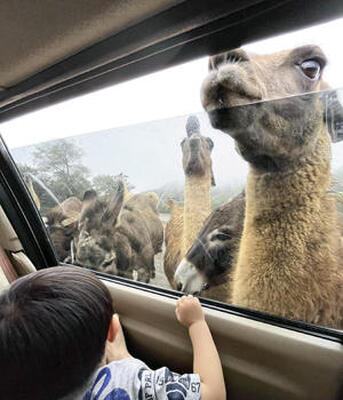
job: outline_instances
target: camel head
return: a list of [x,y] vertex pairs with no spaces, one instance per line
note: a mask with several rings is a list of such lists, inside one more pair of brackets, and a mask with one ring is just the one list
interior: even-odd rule
[[323,123],[323,114],[321,102],[318,95],[309,93],[320,90],[322,73],[327,61],[321,49],[316,46],[309,45],[290,50],[267,55],[252,55],[239,48],[210,58],[208,75],[204,80],[201,91],[202,104],[209,116],[212,126],[235,138],[237,151],[258,170],[271,171],[287,169],[301,158],[312,152]]
[[70,256],[71,244],[77,234],[78,218],[78,214],[72,217],[65,214],[59,207],[56,207],[50,210],[49,210],[44,218],[45,224],[53,244],[59,260],[64,261]]
[[212,186],[215,186],[215,182],[212,167],[211,153],[214,145],[212,140],[208,137],[201,135],[200,130],[200,124],[198,118],[195,116],[189,116],[186,125],[187,137],[182,140],[181,145],[183,156],[183,167],[186,177],[202,177],[208,174],[210,174]]
[[113,238],[115,229],[122,206],[124,197],[124,191],[122,185],[119,185],[118,191],[114,197],[110,199],[99,198],[94,190],[89,190],[85,192],[82,205],[82,208],[79,220],[79,234],[78,239],[75,244],[76,248],[76,263],[85,266],[104,272],[115,274],[117,273],[116,259],[116,255]]
[[69,197],[60,204],[48,210],[43,218],[47,229],[53,244],[59,260],[62,261],[67,261],[72,260],[71,251],[73,239],[78,236],[78,219],[80,214],[82,203],[77,197]]

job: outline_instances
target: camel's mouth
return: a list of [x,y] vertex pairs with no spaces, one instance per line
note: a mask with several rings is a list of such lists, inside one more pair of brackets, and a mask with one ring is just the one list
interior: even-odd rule
[[211,123],[214,128],[217,129],[222,129],[226,127],[230,122],[232,115],[231,117],[232,112],[231,108],[217,108],[207,112]]
[[254,165],[254,166],[262,171],[269,172],[275,172],[283,170],[286,165],[287,167],[287,160],[270,153],[267,147],[260,149],[258,146],[259,137],[256,133],[252,135],[251,125],[252,127],[255,122],[256,113],[261,103],[250,106],[225,108],[213,110],[208,113],[212,126],[231,136],[236,142],[236,149],[246,161]]
[[254,114],[256,113],[250,111],[244,106],[238,106],[236,107],[218,108],[208,112],[209,119],[213,128],[221,130],[226,133],[228,133],[232,136],[234,135],[234,131],[238,129],[246,128],[253,122]]

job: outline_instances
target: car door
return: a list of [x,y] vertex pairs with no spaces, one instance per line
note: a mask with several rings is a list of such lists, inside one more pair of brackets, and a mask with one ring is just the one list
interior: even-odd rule
[[[75,242],[74,229],[80,229],[80,213],[87,198],[83,196],[87,182],[100,193],[115,199],[118,179],[124,182],[128,190],[137,194],[154,190],[158,195],[159,218],[165,226],[169,219],[168,196],[172,195],[176,207],[183,203],[182,188],[172,186],[173,178],[182,178],[182,154],[179,144],[186,135],[187,117],[199,110],[186,110],[183,115],[169,115],[158,121],[143,120],[138,126],[127,122],[120,126],[109,126],[83,136],[61,135],[59,140],[43,143],[51,137],[47,135],[38,143],[9,150],[5,142],[12,140],[6,125],[0,126],[7,138],[0,141],[0,199],[3,212],[0,216],[1,235],[0,244],[9,260],[9,269],[19,276],[36,269],[67,264],[80,264],[95,271],[109,288],[124,328],[130,350],[154,369],[164,365],[179,372],[191,371],[192,365],[192,349],[186,330],[176,323],[175,302],[183,293],[168,285],[163,266],[166,240],[161,251],[153,257],[156,271],[149,277],[150,283],[140,279],[136,261],[122,273],[108,273],[108,258],[101,268],[91,256],[81,263],[77,260],[79,248]],[[62,62],[40,67],[4,90],[0,97],[0,124],[35,110],[35,119],[40,120],[39,108],[71,98],[201,56],[218,53],[267,36],[336,17],[343,13],[341,2],[320,3],[291,2],[245,1],[238,5],[233,2],[169,2],[167,8],[147,15],[111,36],[104,32],[102,42],[97,38],[88,41],[87,46],[78,44],[79,54],[74,47]],[[289,319],[205,297],[200,297],[222,361],[229,399],[323,399],[327,400],[343,398],[343,332],[331,328]],[[61,154],[69,155],[75,179],[60,187],[49,173],[51,167],[61,168]],[[50,211],[56,207],[54,197],[61,203],[72,197],[79,198],[78,213],[65,215],[55,223],[49,223]],[[341,122],[340,111],[335,109],[330,99],[341,96],[341,90],[324,93],[326,110],[333,115],[333,128],[339,145]],[[196,113],[201,128],[214,141],[214,149],[227,147],[227,140],[212,131],[204,113]],[[88,163],[87,169],[103,163],[110,166],[104,174],[100,169],[89,178],[77,163],[84,156]],[[127,92],[132,113],[139,113],[133,99],[140,84],[133,80],[129,89],[123,86],[122,93]],[[69,256],[62,255],[56,234],[67,229],[69,234],[65,249]],[[181,104],[182,88],[175,92],[163,93]],[[225,165],[219,155],[213,171],[224,171]],[[144,253],[141,240],[137,246],[135,258]],[[133,214],[142,220],[147,205]],[[143,93],[148,103],[155,92],[147,90]],[[136,227],[141,239],[149,227]],[[155,107],[164,102],[164,97],[156,95]],[[136,206],[128,200],[127,213]],[[123,204],[119,218],[126,218]],[[201,82],[196,81],[193,87],[200,88]],[[65,211],[59,203],[56,211]],[[139,178],[131,181],[134,172]],[[123,113],[119,107],[112,112]],[[151,79],[160,82],[155,74]],[[224,204],[217,196],[218,205]],[[178,82],[173,81],[171,86],[177,86]],[[118,238],[117,247],[123,243]]]

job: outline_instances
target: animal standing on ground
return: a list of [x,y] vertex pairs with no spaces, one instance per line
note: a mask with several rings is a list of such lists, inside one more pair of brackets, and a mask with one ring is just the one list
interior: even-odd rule
[[175,273],[174,279],[177,289],[194,295],[200,294],[204,297],[226,302],[230,299],[231,295],[232,277],[233,268],[235,264],[243,227],[245,208],[245,194],[243,192],[225,204],[219,207],[212,212],[205,221],[192,246],[180,263]]
[[145,193],[133,195],[124,205],[124,186],[120,180],[117,194],[111,199],[98,197],[94,190],[90,190],[85,193],[79,221],[79,234],[75,244],[75,254],[77,263],[100,271],[146,282],[155,276],[154,256],[161,247],[163,240],[163,227],[157,213],[157,196],[152,193]]
[[199,122],[196,116],[190,116],[187,121],[186,125],[187,137],[183,140],[181,144],[183,156],[183,168],[185,175],[184,202],[184,207],[174,205],[172,201],[168,202],[171,208],[171,216],[166,226],[165,233],[165,237],[166,249],[164,257],[164,270],[171,286],[175,288],[174,275],[176,268],[188,250],[192,245],[205,220],[211,211],[211,185],[215,185],[212,168],[211,154],[213,147],[213,143],[211,139],[201,135]]
[[[285,317],[337,328],[343,328],[343,281],[342,250],[338,226],[335,196],[330,193],[331,175],[331,143],[323,118],[323,109],[318,95],[313,94],[291,97],[298,94],[316,91],[320,88],[322,72],[326,63],[325,54],[316,46],[304,46],[296,49],[263,56],[259,55],[251,56],[240,48],[210,59],[210,72],[202,85],[202,102],[214,128],[219,129],[232,137],[240,154],[250,165],[246,188],[246,214],[241,242],[233,279],[232,302],[237,305]],[[258,102],[278,98],[282,100]]]
[[131,193],[127,193],[127,200],[125,203],[125,196],[124,201],[125,204],[124,209],[130,211],[135,212],[133,211],[139,212],[143,219],[144,219],[149,232],[154,252],[155,255],[162,251],[164,232],[163,225],[159,217],[158,210],[158,205],[159,199],[156,193],[152,192],[148,192],[144,193],[135,195]]

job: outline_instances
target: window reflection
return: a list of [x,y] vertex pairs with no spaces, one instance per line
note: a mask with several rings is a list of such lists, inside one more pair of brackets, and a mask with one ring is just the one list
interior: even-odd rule
[[210,71],[202,86],[202,101],[206,112],[104,131],[13,150],[13,154],[26,180],[33,198],[40,210],[60,260],[88,267],[99,271],[218,300],[284,317],[342,329],[343,311],[343,268],[342,263],[343,205],[343,123],[342,90],[323,89],[321,74],[327,60],[318,47],[306,46],[277,56],[283,58],[282,68],[295,68],[281,74],[277,67],[264,73],[274,56],[254,58],[241,50],[214,57],[210,63]]

